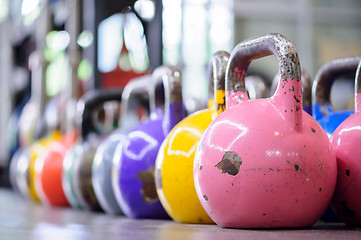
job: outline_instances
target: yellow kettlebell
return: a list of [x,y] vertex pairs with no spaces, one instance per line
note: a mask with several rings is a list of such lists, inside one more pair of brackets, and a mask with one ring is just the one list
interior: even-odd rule
[[223,51],[219,51],[213,55],[209,62],[210,78],[212,79],[211,83],[214,99],[209,100],[208,105],[208,109],[201,110],[196,112],[184,119],[175,126],[163,142],[157,156],[155,174],[157,192],[160,200],[163,206],[171,218],[177,222],[186,223],[214,223],[204,210],[199,201],[195,189],[193,177],[193,164],[196,148],[204,131],[216,116],[225,110],[225,73],[226,67],[229,57],[229,53]]

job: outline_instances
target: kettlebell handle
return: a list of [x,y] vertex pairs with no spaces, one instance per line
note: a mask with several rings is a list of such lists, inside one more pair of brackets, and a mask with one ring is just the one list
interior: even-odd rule
[[180,71],[176,67],[172,66],[160,66],[155,69],[152,74],[151,79],[152,84],[150,94],[150,100],[155,98],[155,90],[158,83],[161,82],[164,87],[164,113],[162,126],[163,128],[163,132],[165,135],[169,133],[172,128],[181,120],[185,117],[185,110],[183,106],[182,91],[182,76]]
[[355,112],[360,112],[361,110],[361,60],[357,68],[355,80]]
[[248,67],[252,60],[264,57],[270,55],[275,55],[278,62],[280,78],[276,92],[271,99],[272,103],[284,117],[293,122],[295,130],[300,130],[302,126],[302,95],[301,72],[299,58],[296,50],[292,43],[287,38],[280,34],[276,33],[270,33],[257,38],[252,38],[239,43],[232,52],[227,66],[226,79],[226,107],[227,109],[241,102],[249,100],[245,84],[245,79]]
[[210,80],[210,84],[209,95],[212,96],[214,102],[214,106],[216,113],[214,117],[218,116],[221,113],[226,109],[225,98],[225,77],[227,64],[229,60],[230,54],[225,51],[218,51],[212,55],[208,63],[208,75]]
[[116,101],[120,102],[121,100],[122,90],[116,89],[106,90],[102,89],[100,90],[95,90],[85,93],[79,100],[76,107],[76,124],[80,132],[83,141],[87,140],[91,133],[97,133],[99,134],[94,124],[92,114],[95,109],[105,103],[105,102]]
[[121,113],[119,126],[123,126],[126,122],[126,117],[128,116],[129,110],[129,100],[131,95],[136,94],[145,93],[147,94],[149,99],[149,103],[150,113],[154,113],[155,111],[155,101],[150,99],[150,90],[151,76],[149,75],[145,75],[133,79],[129,82],[127,84],[123,90],[121,104]]
[[327,113],[327,108],[326,104],[330,102],[330,94],[332,85],[335,80],[342,76],[355,75],[356,70],[359,63],[361,59],[361,57],[353,57],[349,58],[336,59],[331,61],[323,65],[317,72],[314,81],[312,89],[312,101],[314,105],[313,110],[313,115],[316,120],[328,114]]

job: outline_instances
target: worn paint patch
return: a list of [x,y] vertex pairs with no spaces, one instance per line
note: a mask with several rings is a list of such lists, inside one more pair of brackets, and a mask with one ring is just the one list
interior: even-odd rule
[[142,189],[141,191],[143,196],[143,200],[147,203],[151,203],[156,201],[158,200],[158,196],[156,190],[155,180],[154,175],[154,167],[151,167],[151,168],[137,173],[136,177],[140,179],[142,183]]
[[299,165],[297,164],[294,165],[295,171],[299,171],[300,169]]
[[298,100],[296,96],[294,96],[294,98],[298,104],[300,102],[299,98]]
[[234,176],[238,174],[240,169],[240,167],[242,164],[242,160],[240,156],[235,152],[229,151],[227,151],[224,155],[222,159],[219,163],[214,166],[223,171],[221,172],[224,173]]
[[216,105],[217,115],[218,115],[224,111],[225,111],[226,107],[225,92],[224,90],[217,90],[216,93],[215,97],[216,99]]

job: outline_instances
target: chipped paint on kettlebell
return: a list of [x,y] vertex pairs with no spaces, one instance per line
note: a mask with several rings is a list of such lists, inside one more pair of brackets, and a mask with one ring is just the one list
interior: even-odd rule
[[148,169],[143,171],[138,172],[136,176],[142,183],[142,188],[141,192],[143,197],[144,202],[148,203],[152,203],[158,200],[158,196],[156,191],[154,173],[154,167],[152,167]]
[[224,155],[223,156],[221,161],[215,165],[215,167],[223,171],[221,172],[224,173],[234,176],[238,174],[241,166],[242,164],[242,160],[240,156],[235,152],[230,151],[226,151]]

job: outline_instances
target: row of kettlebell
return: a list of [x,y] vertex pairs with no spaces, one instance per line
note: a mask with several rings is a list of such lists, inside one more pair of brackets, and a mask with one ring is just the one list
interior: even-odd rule
[[[150,76],[146,76],[135,79],[129,83],[123,91],[94,91],[88,93],[77,102],[77,109],[78,129],[71,127],[64,134],[59,131],[53,131],[48,135],[18,151],[11,161],[11,181],[15,189],[23,195],[50,205],[63,206],[70,205],[91,210],[98,210],[102,209],[110,213],[117,213],[121,211],[113,192],[119,192],[118,187],[112,187],[112,174],[113,180],[118,178],[115,174],[120,175],[116,169],[120,166],[113,166],[113,160],[119,163],[119,157],[116,151],[120,151],[126,134],[130,129],[139,123],[139,119],[130,113],[132,101],[132,95],[149,95],[150,112],[149,117],[153,121],[148,121],[146,126],[140,129],[152,129],[153,133],[149,134],[138,129],[135,134],[129,139],[130,143],[135,139],[136,143],[132,143],[127,151],[130,161],[122,166],[131,166],[134,157],[142,164],[142,159],[150,153],[152,157],[147,165],[145,172],[137,174],[137,178],[131,181],[143,181],[135,192],[139,192],[139,206],[143,200],[152,202],[158,200],[152,170],[159,147],[167,132],[185,116],[180,88],[182,88],[180,71],[171,67],[161,67]],[[122,112],[119,124],[120,128],[108,137],[98,133],[94,124],[92,113],[106,101],[121,101]],[[166,100],[164,112],[156,104],[156,85],[164,81]],[[136,217],[157,217],[153,214],[143,213],[129,213],[128,215]],[[75,94],[69,100],[69,105],[74,105]],[[253,78],[255,82],[264,87],[258,78]],[[72,78],[71,87],[75,88],[74,83],[76,78]],[[163,210],[159,217],[167,216]],[[158,201],[155,207],[162,209]],[[224,72],[221,80],[224,86]],[[141,187],[144,196],[140,198]],[[138,166],[134,172],[139,172]],[[134,201],[130,198],[129,204]],[[253,86],[252,91],[257,90]],[[70,92],[76,92],[73,88]],[[176,104],[172,102],[180,101]]]
[[[179,222],[187,222],[196,223],[213,221],[224,227],[248,228],[297,227],[309,226],[319,219],[332,199],[332,204],[338,216],[349,225],[361,226],[361,211],[357,204],[361,197],[356,189],[360,188],[358,173],[360,168],[357,163],[360,131],[357,113],[349,117],[354,111],[332,112],[330,105],[330,90],[333,82],[340,76],[355,75],[357,69],[355,102],[359,103],[360,89],[358,81],[360,68],[360,57],[335,60],[328,63],[319,70],[313,85],[313,113],[314,119],[302,111],[302,103],[300,67],[295,49],[287,39],[278,34],[270,34],[259,38],[247,40],[239,44],[233,51],[224,71],[226,82],[225,94],[221,97],[217,96],[219,89],[215,89],[218,113],[225,111],[216,118],[208,116],[208,122],[201,126],[201,119],[208,113],[202,112],[192,115],[179,123],[166,138],[158,154],[155,172],[157,191],[162,204],[173,219]],[[268,99],[248,101],[245,80],[248,65],[253,60],[273,53],[279,62],[280,82],[274,96]],[[292,210],[294,215],[288,214]]]
[[[357,166],[350,167],[346,162],[358,154],[350,154],[350,148],[357,151],[355,138],[359,129],[347,119],[334,134],[330,141],[337,143],[332,147],[326,133],[312,117],[302,112],[301,73],[297,53],[291,43],[280,34],[269,34],[258,38],[247,40],[239,44],[230,55],[224,52],[216,53],[211,60],[214,83],[214,103],[210,105],[210,109],[198,112],[186,117],[182,102],[180,72],[174,68],[162,67],[149,76],[133,81],[123,91],[121,128],[109,136],[101,143],[98,137],[93,137],[91,109],[99,102],[120,99],[120,92],[99,93],[95,96],[85,97],[78,102],[78,110],[83,140],[88,139],[85,145],[77,144],[65,154],[64,147],[55,142],[59,161],[54,161],[55,157],[48,157],[49,166],[48,177],[44,177],[46,158],[43,152],[34,165],[34,188],[41,200],[54,205],[68,204],[94,210],[102,208],[107,212],[118,213],[122,210],[128,217],[143,218],[164,218],[168,214],[177,222],[204,223],[214,222],[223,227],[298,227],[312,225],[322,214],[331,200],[336,182],[336,153],[339,169],[354,185],[357,180]],[[252,60],[274,53],[279,63],[280,77],[275,95],[270,98],[249,101],[245,83],[247,68]],[[138,121],[126,119],[129,96],[137,91],[149,94],[150,110],[149,119],[134,128]],[[346,213],[355,220],[345,220],[350,224],[359,224],[357,208],[353,201],[359,197],[349,200],[340,197],[346,190],[337,190],[344,182],[339,175],[335,196],[334,205],[337,209],[337,200],[342,209],[337,212],[341,218]],[[321,100],[315,97],[318,92],[326,92],[334,79],[319,72],[314,83],[313,100]],[[157,107],[155,96],[157,82],[163,82],[165,97],[164,109]],[[360,58],[355,58],[342,63],[353,62],[348,72],[355,71]],[[313,103],[313,113],[319,106],[329,106],[329,101]],[[347,160],[339,160],[343,155],[347,155]],[[327,86],[327,90],[321,89],[322,83]],[[357,113],[350,117],[356,120]],[[57,175],[57,181],[51,181]],[[333,63],[341,68],[341,64]],[[291,217],[290,210],[294,213]],[[344,74],[344,70],[338,72]]]
[[[40,35],[36,35],[36,49],[31,55],[29,62],[31,73],[31,98],[16,111],[14,117],[15,121],[11,121],[10,130],[14,140],[11,149],[10,180],[15,189],[23,195],[28,196],[37,201],[41,201],[52,204],[64,204],[65,199],[64,192],[58,190],[61,185],[63,159],[68,150],[73,147],[76,141],[85,141],[90,133],[101,132],[112,127],[113,119],[109,116],[114,111],[110,108],[109,115],[104,106],[104,118],[102,123],[96,119],[103,104],[95,102],[95,94],[100,101],[104,98],[114,98],[118,100],[121,96],[119,92],[113,92],[108,96],[104,96],[104,93],[88,93],[78,105],[86,102],[86,106],[79,106],[87,109],[84,117],[75,116],[75,111],[79,96],[81,92],[78,88],[79,83],[77,71],[81,60],[81,51],[76,39],[80,33],[80,20],[81,6],[80,1],[69,1],[67,6],[69,10],[65,28],[70,37],[68,52],[69,78],[65,79],[68,83],[65,91],[48,101],[46,94],[46,72],[48,64],[44,56],[45,46],[44,42],[46,35],[50,30],[51,11],[47,1],[42,6],[39,19],[37,23]],[[75,125],[75,118],[84,122],[84,126],[89,126],[88,131],[83,131],[81,137],[78,129]]]

